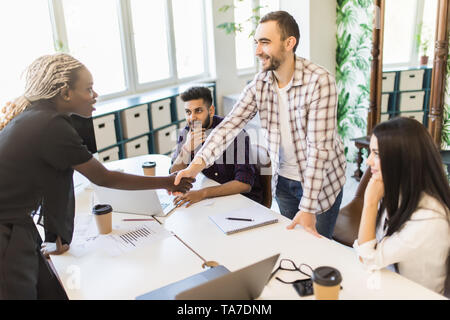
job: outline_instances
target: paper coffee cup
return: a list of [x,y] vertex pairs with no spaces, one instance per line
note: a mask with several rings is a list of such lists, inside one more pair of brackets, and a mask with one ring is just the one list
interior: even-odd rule
[[340,272],[336,269],[332,267],[327,266],[323,266],[315,269],[312,275],[313,287],[314,293],[316,300],[339,300],[340,285],[342,278]]
[[100,234],[107,234],[111,232],[112,230],[112,207],[109,205],[100,204],[93,207],[93,213],[95,217],[95,218],[98,230]]
[[156,170],[156,162],[148,161],[142,164],[143,171],[145,176],[155,176]]

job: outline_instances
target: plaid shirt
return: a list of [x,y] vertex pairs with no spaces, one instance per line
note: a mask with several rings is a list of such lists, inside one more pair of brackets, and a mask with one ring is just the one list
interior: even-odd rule
[[[296,57],[295,68],[292,85],[288,92],[289,102],[289,119],[299,171],[303,191],[303,195],[299,205],[299,210],[317,214],[324,212],[331,208],[337,196],[344,186],[345,178],[346,162],[343,143],[337,132],[337,92],[334,77],[325,69],[303,58]],[[252,82],[247,85],[233,109],[209,136],[207,140],[196,156],[203,158],[208,168],[221,155],[226,147],[250,120],[259,112],[262,129],[266,138],[274,172],[272,180],[272,193],[274,193],[278,178],[280,138],[278,103],[278,96],[274,84],[275,78],[272,71],[258,73]]]

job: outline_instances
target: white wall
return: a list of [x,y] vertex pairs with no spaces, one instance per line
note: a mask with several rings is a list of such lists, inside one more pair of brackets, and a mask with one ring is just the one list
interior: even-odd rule
[[324,67],[333,74],[335,74],[336,64],[336,48],[337,44],[336,39],[337,28],[336,21],[336,0],[311,0],[310,15],[310,39],[311,41],[310,46],[311,50],[310,52],[311,60]]
[[224,22],[233,21],[234,17],[233,10],[229,10],[224,13],[218,11],[222,6],[230,3],[230,0],[213,0],[212,3],[212,8],[214,35],[214,43],[216,67],[217,88],[216,95],[218,106],[217,106],[219,115],[223,115],[223,96],[236,93],[241,92],[249,80],[253,80],[254,74],[239,76],[237,72],[235,54],[235,45],[234,36],[226,34],[224,30],[217,28],[218,25]]
[[280,0],[280,10],[286,11],[293,16],[299,26],[300,34],[300,40],[296,52],[297,55],[303,57],[307,59],[311,59],[310,52],[311,51],[310,46],[310,0]]
[[[299,25],[300,31],[300,41],[296,54],[312,61],[324,67],[335,75],[336,27],[336,0],[280,0],[280,10],[284,10],[290,13],[296,20]],[[231,94],[240,93],[243,89],[248,81],[253,80],[254,74],[240,75],[237,74],[235,57],[235,48],[234,37],[225,33],[222,29],[218,29],[216,26],[224,22],[233,21],[233,11],[229,10],[225,13],[219,12],[219,8],[226,4],[230,4],[230,0],[214,0],[211,7],[213,19],[212,23],[214,30],[214,47],[216,66],[218,113],[223,116],[223,96]]]
[[324,67],[333,74],[335,74],[336,62],[335,64],[336,50],[336,34],[337,30],[336,23],[336,0],[280,0],[280,9],[289,12],[296,20],[299,25],[300,31],[300,43],[297,49],[296,54]]

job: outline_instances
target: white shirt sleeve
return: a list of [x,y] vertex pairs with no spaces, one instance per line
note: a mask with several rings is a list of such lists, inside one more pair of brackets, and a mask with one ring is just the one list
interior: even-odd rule
[[[426,219],[411,219],[405,223],[401,229],[390,236],[386,236],[379,242],[375,239],[364,243],[360,245],[356,239],[353,246],[357,254],[362,260],[363,264],[371,271],[384,268],[392,264],[407,260],[409,256],[411,256],[414,251],[430,242],[434,241],[435,237],[435,232],[441,228],[442,224],[442,219],[436,218],[430,218]],[[419,210],[425,214],[430,213],[430,210]]]

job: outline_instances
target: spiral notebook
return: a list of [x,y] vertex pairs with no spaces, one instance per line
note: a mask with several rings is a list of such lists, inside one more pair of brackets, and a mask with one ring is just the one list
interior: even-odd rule
[[[246,230],[270,224],[278,222],[278,217],[277,219],[276,214],[267,209],[259,207],[249,207],[251,208],[242,209],[228,212],[224,212],[212,215],[208,217],[227,235]],[[241,220],[233,220],[237,218],[238,219],[245,219],[249,221]]]

